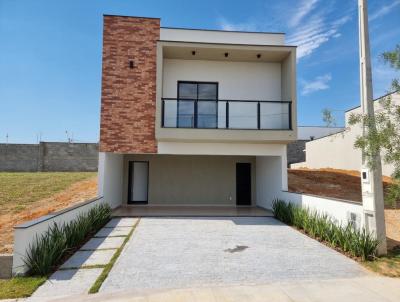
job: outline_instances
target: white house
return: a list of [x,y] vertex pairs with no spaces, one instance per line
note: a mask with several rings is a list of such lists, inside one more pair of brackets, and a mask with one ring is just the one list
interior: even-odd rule
[[259,206],[270,208],[272,198],[283,190],[287,190],[286,151],[287,144],[297,139],[296,102],[296,47],[285,45],[283,33],[240,32],[170,28],[160,27],[160,19],[117,16],[104,16],[102,92],[99,178],[99,193],[115,207],[128,204],[169,205],[194,205]]

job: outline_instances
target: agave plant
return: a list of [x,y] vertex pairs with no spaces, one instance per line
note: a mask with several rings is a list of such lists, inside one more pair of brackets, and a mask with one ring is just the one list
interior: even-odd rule
[[30,274],[44,276],[48,274],[53,270],[55,266],[59,265],[65,254],[69,249],[73,249],[79,247],[87,237],[90,234],[98,230],[110,219],[111,209],[108,205],[103,204],[94,207],[84,214],[79,215],[76,219],[60,226],[55,223],[41,236],[37,236],[33,242],[28,248],[27,254],[23,260],[27,266]]
[[379,242],[369,233],[364,229],[356,229],[352,223],[347,224],[345,226],[338,224],[325,214],[320,214],[316,211],[312,211],[307,208],[302,208],[291,203],[287,203],[283,200],[275,199],[272,206],[274,215],[276,218],[289,225],[293,225],[298,228],[303,230],[312,237],[317,238],[326,242],[333,247],[337,247],[355,257],[359,257],[364,261],[374,259]]

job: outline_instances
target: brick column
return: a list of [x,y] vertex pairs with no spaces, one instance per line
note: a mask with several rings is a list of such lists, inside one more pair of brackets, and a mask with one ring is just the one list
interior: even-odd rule
[[116,16],[104,16],[102,78],[101,113],[100,138],[100,152],[131,153],[157,153],[157,148],[155,137],[156,91],[156,46],[160,30],[160,19]]

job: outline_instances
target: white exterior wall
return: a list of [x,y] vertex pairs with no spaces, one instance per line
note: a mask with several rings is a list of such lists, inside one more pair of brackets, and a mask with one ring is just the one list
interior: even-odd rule
[[99,152],[99,158],[98,181],[98,191],[104,198],[105,202],[109,203],[112,208],[118,207],[122,202],[123,180],[123,155],[121,154]]
[[235,155],[258,156],[282,156],[286,163],[286,144],[251,144],[229,143],[197,143],[175,142],[158,142],[158,153],[161,154],[205,155]]
[[256,156],[256,195],[257,205],[258,205],[267,209],[271,209],[273,199],[280,194],[282,190],[287,190],[287,178],[286,159],[284,155],[280,156],[272,156],[268,157],[262,156]]
[[326,214],[335,219],[338,224],[347,225],[350,220],[351,213],[356,214],[356,225],[359,227],[364,227],[363,214],[363,208],[361,203],[357,203],[336,199],[310,195],[287,192],[282,192],[276,196],[287,202],[290,202],[304,208],[308,208],[316,211],[322,214]]
[[15,227],[14,234],[13,270],[13,275],[20,275],[26,273],[27,269],[23,259],[26,257],[28,248],[34,241],[36,237],[40,238],[55,222],[58,225],[62,225],[76,219],[79,215],[87,212],[92,208],[104,202],[104,198],[100,197],[81,205],[73,206],[69,209],[65,209],[59,214],[55,213],[43,216],[34,220]]
[[193,60],[164,59],[163,70],[163,97],[173,98],[177,98],[177,81],[203,81],[218,82],[219,95],[219,99],[244,100],[272,100],[281,101],[281,63],[245,62],[232,62]]
[[282,33],[268,33],[246,32],[223,31],[203,30],[184,29],[166,28],[160,28],[160,40],[169,41],[182,41],[189,42],[212,43],[242,44],[249,45],[247,44],[258,45],[284,45],[284,41],[285,35]]
[[[346,131],[312,141],[306,143],[306,162],[302,163],[292,164],[291,167],[294,168],[305,167],[313,169],[327,168],[331,168],[349,170],[355,170],[359,171],[361,168],[361,151],[355,148],[354,145],[356,138],[362,134],[362,128],[358,125],[349,127],[348,122],[349,118],[352,113],[361,113],[360,106],[354,109],[346,112]],[[382,163],[382,171],[384,175],[389,176],[393,173],[394,169],[393,165]],[[400,94],[392,94],[392,100],[394,104],[400,105]],[[378,112],[382,109],[378,101],[374,103],[376,112]]]

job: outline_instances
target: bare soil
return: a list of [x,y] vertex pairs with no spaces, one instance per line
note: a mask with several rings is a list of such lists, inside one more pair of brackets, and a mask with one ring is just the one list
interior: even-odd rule
[[0,215],[0,253],[12,253],[13,249],[13,227],[24,222],[31,220],[50,213],[61,210],[72,205],[76,204],[91,198],[96,197],[97,193],[97,177],[91,177],[91,178],[79,181],[74,183],[64,190],[55,194],[52,196],[31,203],[22,210],[17,212],[11,208],[9,212],[2,211]]
[[[361,193],[361,186],[360,173],[357,171],[332,169],[328,168],[329,169],[288,169],[288,185],[289,191],[293,192],[310,194],[320,196],[329,197],[359,202],[362,200]],[[400,209],[398,205],[395,209],[391,207],[386,207],[385,211],[387,239],[388,247],[391,250],[400,246]],[[390,177],[384,177],[383,181],[384,191],[392,181]]]

